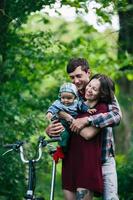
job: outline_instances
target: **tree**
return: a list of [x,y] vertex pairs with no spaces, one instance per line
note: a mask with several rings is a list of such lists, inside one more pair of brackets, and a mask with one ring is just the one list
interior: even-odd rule
[[[124,146],[126,151],[128,151],[129,147],[131,144],[131,136],[133,128],[132,124],[133,112],[133,98],[132,100],[133,94],[132,88],[133,86],[133,0],[124,1],[122,6],[121,3],[118,3],[118,11],[120,26],[119,36],[118,45],[118,57],[122,63],[120,70],[123,73],[121,77],[118,81],[120,86],[121,86],[121,92],[125,94],[125,99],[124,97],[123,101],[127,102],[123,104],[123,112],[125,116],[123,117],[123,121],[125,125],[124,127],[125,135],[125,142]],[[128,74],[132,74],[132,76],[130,75]]]

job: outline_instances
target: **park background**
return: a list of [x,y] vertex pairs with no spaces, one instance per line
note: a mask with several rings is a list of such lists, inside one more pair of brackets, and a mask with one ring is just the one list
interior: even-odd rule
[[[110,76],[116,82],[116,94],[122,110],[123,116],[120,126],[114,128],[114,134],[116,146],[116,157],[119,185],[119,192],[120,200],[133,200],[133,189],[132,185],[133,179],[133,90],[133,0],[118,0],[114,1],[102,0],[91,1],[81,0],[64,0],[60,1],[50,0],[30,0],[26,1],[10,0],[1,0],[0,3],[0,200],[21,200],[25,191],[26,177],[25,167],[20,161],[19,155],[13,152],[5,156],[1,156],[4,151],[3,145],[7,143],[12,143],[18,140],[22,140],[27,141],[26,146],[27,153],[30,158],[34,155],[37,143],[37,139],[45,134],[45,129],[48,123],[45,118],[45,113],[50,104],[57,98],[59,88],[62,83],[69,80],[65,70],[68,60],[73,57],[83,57],[87,59],[90,65],[93,74],[100,72]],[[50,181],[51,171],[51,159],[45,150],[41,161],[37,166],[37,184],[36,193],[49,198]],[[57,172],[55,199],[59,200],[63,199],[60,180],[61,174],[61,163],[58,163]],[[89,15],[93,10],[94,16]],[[63,18],[63,11],[66,15]],[[75,11],[76,14],[71,14]]]

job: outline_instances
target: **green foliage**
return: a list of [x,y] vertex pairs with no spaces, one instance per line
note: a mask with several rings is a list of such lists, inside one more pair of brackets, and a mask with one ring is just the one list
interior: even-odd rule
[[98,17],[98,22],[101,23],[105,23],[106,22],[111,23],[111,15],[112,13],[111,12],[109,13],[104,9],[101,7],[96,9],[96,13]]
[[131,148],[127,156],[122,158],[123,157],[119,156],[117,157],[118,165],[117,169],[118,173],[119,192],[119,196],[121,200],[129,200],[133,199],[133,191],[132,187],[133,177],[133,148]]
[[[51,178],[52,176],[52,161],[50,158],[49,161],[48,165],[47,165],[43,163],[39,164],[39,173],[37,173],[37,186],[36,191],[38,195],[38,196],[42,196],[46,198],[47,199],[51,198],[50,197]],[[57,164],[56,169],[56,177],[55,181],[56,179],[55,186],[55,200],[62,200],[63,198],[63,194],[61,184],[61,162]]]

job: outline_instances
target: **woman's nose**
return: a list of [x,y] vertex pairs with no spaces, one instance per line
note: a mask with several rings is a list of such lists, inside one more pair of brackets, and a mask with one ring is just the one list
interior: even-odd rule
[[92,92],[92,88],[88,87],[90,88],[86,88],[86,92],[90,92],[91,93]]

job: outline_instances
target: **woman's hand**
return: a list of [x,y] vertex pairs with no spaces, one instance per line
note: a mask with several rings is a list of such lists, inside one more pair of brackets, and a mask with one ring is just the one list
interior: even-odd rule
[[61,133],[64,129],[63,125],[57,120],[55,120],[45,129],[47,130],[45,130],[49,137],[50,135],[50,137],[59,136],[60,135],[60,131]]

